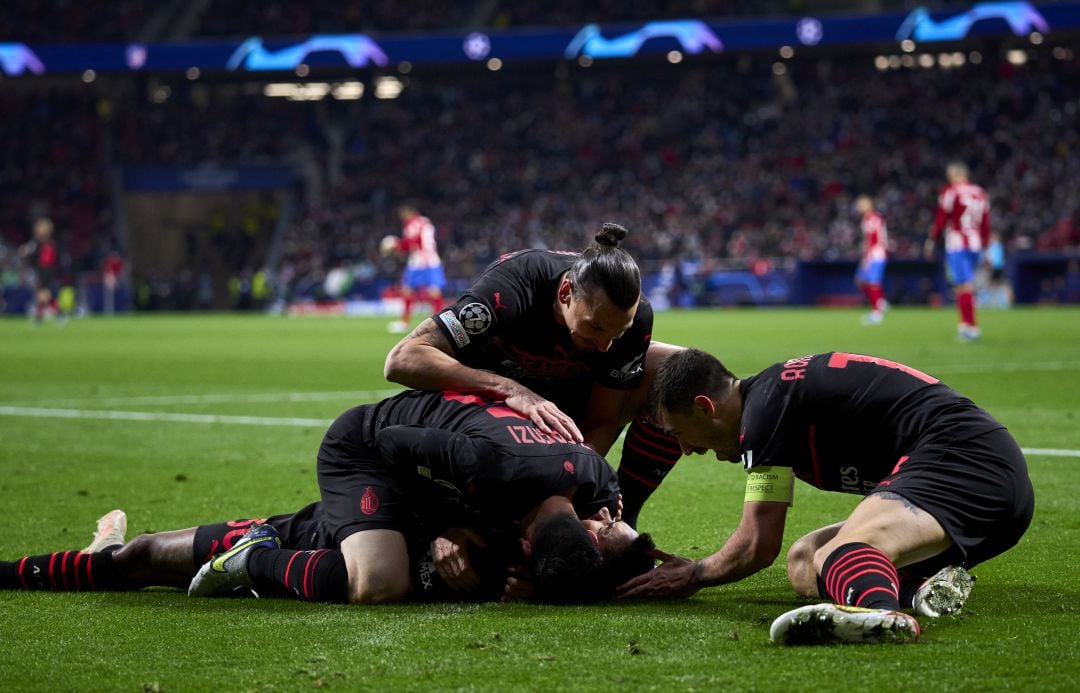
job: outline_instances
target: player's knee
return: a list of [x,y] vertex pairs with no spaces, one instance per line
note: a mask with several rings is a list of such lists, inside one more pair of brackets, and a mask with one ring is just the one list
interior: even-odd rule
[[148,565],[154,556],[155,546],[155,537],[151,534],[143,534],[134,538],[119,549],[113,552],[114,565],[129,574],[135,572],[141,567]]
[[409,594],[409,585],[407,580],[392,579],[388,576],[367,575],[354,578],[350,576],[349,585],[349,603],[370,605],[391,603],[403,601]]
[[787,553],[787,573],[789,581],[795,591],[802,596],[811,597],[818,597],[816,578],[817,572],[814,565],[814,556],[815,552],[812,543],[808,538],[804,537],[793,544]]

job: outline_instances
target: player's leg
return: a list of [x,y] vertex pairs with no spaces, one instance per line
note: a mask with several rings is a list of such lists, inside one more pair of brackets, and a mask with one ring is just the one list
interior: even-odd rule
[[636,527],[638,516],[644,504],[683,455],[677,440],[652,423],[647,411],[646,399],[659,363],[667,356],[683,349],[683,347],[652,341],[646,354],[645,371],[641,384],[631,392],[623,411],[619,425],[630,423],[623,445],[618,472],[618,477],[623,499],[623,520]]
[[977,253],[965,250],[947,253],[946,257],[950,277],[954,285],[955,300],[960,320],[958,327],[958,337],[968,341],[978,339],[980,333],[975,319],[974,298],[974,282],[977,265]]
[[814,555],[821,547],[834,538],[844,523],[839,522],[814,531],[802,537],[792,544],[787,555],[787,569],[789,582],[798,594],[811,598],[820,598],[817,575],[813,560]]
[[408,551],[404,534],[398,531],[387,529],[371,529],[350,534],[341,544],[341,550],[348,573],[348,602],[356,604],[376,604],[400,601],[408,596],[410,588]]

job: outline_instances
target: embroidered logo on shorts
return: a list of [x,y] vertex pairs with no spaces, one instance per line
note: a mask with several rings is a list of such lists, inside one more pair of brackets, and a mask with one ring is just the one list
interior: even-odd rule
[[573,474],[575,470],[573,463],[569,460],[563,462],[563,467],[566,472],[570,474]]
[[473,335],[477,335],[486,331],[491,326],[492,316],[490,310],[484,303],[474,302],[464,306],[459,313],[459,317],[466,332]]
[[469,344],[470,340],[463,326],[456,316],[451,311],[447,310],[439,314],[439,317],[450,332],[458,348],[463,348]]
[[366,515],[370,516],[377,512],[380,504],[379,498],[372,486],[367,486],[360,501],[360,510]]

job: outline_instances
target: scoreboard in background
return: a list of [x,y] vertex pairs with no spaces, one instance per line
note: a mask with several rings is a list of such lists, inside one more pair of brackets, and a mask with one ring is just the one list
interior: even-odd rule
[[606,25],[590,24],[576,28],[548,28],[482,32],[371,36],[363,34],[317,35],[291,39],[250,38],[230,41],[194,41],[178,43],[68,45],[29,45],[22,43],[0,43],[0,71],[9,76],[93,71],[177,71],[186,70],[252,72],[297,70],[302,64],[310,68],[362,69],[373,66],[394,68],[405,64],[445,64],[479,62],[501,66],[505,61],[575,60],[584,65],[594,60],[631,58],[635,56],[701,54],[817,46],[898,45],[912,51],[914,45],[976,38],[1040,36],[1080,30],[1080,2],[1041,4],[1022,2],[981,2],[967,9],[938,13],[918,8],[909,13],[726,21],[694,19]]

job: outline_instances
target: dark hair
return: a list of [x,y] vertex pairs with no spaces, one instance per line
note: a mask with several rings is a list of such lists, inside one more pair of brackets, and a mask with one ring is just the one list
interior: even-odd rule
[[533,535],[530,567],[534,583],[534,599],[539,602],[556,603],[583,603],[598,600],[601,596],[601,582],[604,560],[593,538],[573,514],[563,513],[547,519],[538,526]]
[[636,262],[626,251],[618,247],[628,232],[624,227],[614,223],[604,223],[600,232],[595,237],[595,242],[584,249],[578,259],[569,270],[569,277],[573,283],[573,290],[576,297],[590,297],[598,290],[602,290],[616,307],[627,311],[640,301],[641,287],[640,271]]
[[667,357],[660,362],[648,397],[650,408],[654,415],[663,411],[678,413],[685,412],[691,407],[694,397],[700,394],[715,396],[724,395],[733,384],[736,378],[718,359],[708,353],[695,349],[684,349]]
[[638,535],[625,550],[615,555],[603,556],[592,537],[577,518],[570,514],[561,514],[547,520],[538,527],[533,536],[533,549],[530,566],[534,582],[534,601],[550,603],[585,603],[612,599],[618,586],[652,569],[655,561],[651,553],[656,545],[648,534]]

